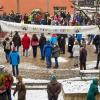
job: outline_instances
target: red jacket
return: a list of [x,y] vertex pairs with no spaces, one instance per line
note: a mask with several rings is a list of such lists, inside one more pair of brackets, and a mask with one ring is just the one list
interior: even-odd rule
[[24,49],[29,49],[30,45],[30,37],[28,36],[27,35],[26,33],[22,39],[22,44]]

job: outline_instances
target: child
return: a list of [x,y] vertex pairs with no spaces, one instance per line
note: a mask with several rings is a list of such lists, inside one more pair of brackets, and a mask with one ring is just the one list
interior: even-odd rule
[[14,97],[17,91],[18,93],[18,100],[26,100],[26,89],[24,83],[22,81],[22,77],[20,76],[17,77],[18,83],[17,81],[16,87],[14,91],[13,95]]

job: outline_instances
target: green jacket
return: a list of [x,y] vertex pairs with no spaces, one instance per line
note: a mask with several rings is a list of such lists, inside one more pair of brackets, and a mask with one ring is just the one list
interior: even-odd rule
[[98,80],[96,79],[95,78],[90,86],[87,96],[87,100],[96,100],[96,96],[99,92],[98,87]]

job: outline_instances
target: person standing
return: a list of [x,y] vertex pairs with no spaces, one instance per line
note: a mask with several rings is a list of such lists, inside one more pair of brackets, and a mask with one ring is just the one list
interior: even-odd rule
[[58,45],[56,44],[54,44],[52,52],[52,55],[55,59],[55,68],[58,68],[59,66],[58,62],[58,58],[60,54],[60,49]]
[[20,76],[17,77],[18,83],[17,81],[16,87],[14,91],[13,95],[14,97],[17,91],[18,93],[18,100],[26,100],[26,89],[25,85],[22,80],[22,77]]
[[46,57],[46,60],[47,68],[51,68],[51,63],[52,51],[52,44],[51,46],[50,41],[47,41],[46,45],[44,45],[43,52],[44,57]]
[[83,47],[85,46],[81,47],[80,52],[80,70],[84,70],[82,69],[86,70],[86,65],[87,55],[87,51],[85,47]]
[[98,48],[97,59],[97,63],[95,69],[98,69],[100,60],[100,45]]
[[44,46],[46,43],[46,36],[45,38],[44,34],[41,34],[39,42],[40,49],[41,55],[41,60],[44,60],[43,50]]
[[87,100],[96,100],[96,95],[99,94],[98,85],[98,80],[97,79],[93,79],[93,81],[90,86],[87,96]]
[[68,51],[70,54],[70,58],[73,58],[73,53],[72,49],[74,44],[75,38],[74,40],[74,36],[70,35],[70,37],[68,39]]
[[48,100],[58,100],[58,97],[61,91],[62,85],[61,87],[61,83],[58,82],[55,75],[53,75],[51,76],[51,80],[47,85],[47,90],[48,96]]
[[17,51],[19,51],[19,47],[21,46],[21,39],[17,31],[16,31],[14,36],[13,37],[12,41],[13,41],[15,47],[17,47]]
[[98,48],[100,44],[100,35],[96,35],[94,38],[93,43],[94,44],[96,49],[95,53],[98,53]]
[[12,43],[9,38],[8,36],[4,41],[3,43],[4,49],[5,54],[7,62],[9,62],[9,55],[11,51],[11,47]]
[[31,41],[31,45],[33,50],[33,57],[36,58],[37,54],[37,48],[39,44],[38,37],[37,38],[36,34],[33,34]]
[[26,57],[28,56],[28,52],[30,45],[30,38],[27,34],[26,32],[24,36],[22,39],[23,52],[23,56],[27,56]]
[[13,83],[13,78],[11,74],[7,72],[4,73],[6,73],[5,76],[5,83],[4,83],[6,88],[6,92],[7,94],[8,100],[12,100],[11,95],[11,87]]
[[[9,56],[10,62],[10,63],[12,66],[12,71],[14,76],[18,76],[19,74],[18,64],[20,63],[20,56],[18,50],[17,52],[15,47],[13,47],[13,49]],[[15,74],[15,70],[16,68],[16,72]]]
[[78,66],[79,65],[79,61],[80,51],[80,46],[78,42],[79,41],[75,41],[75,43],[72,50],[73,52],[74,62],[74,66]]

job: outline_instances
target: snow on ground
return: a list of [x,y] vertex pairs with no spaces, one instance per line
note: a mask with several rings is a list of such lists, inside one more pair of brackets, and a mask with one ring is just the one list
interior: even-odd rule
[[[63,57],[58,57],[58,62],[61,63],[65,63],[69,61],[67,60]],[[51,59],[54,64],[55,60],[55,59],[53,58]]]
[[[64,93],[68,94],[77,93],[87,93],[89,89],[90,85],[92,82],[93,81],[65,81],[67,82],[63,82],[63,87]],[[98,87],[99,89],[100,92],[100,86]]]
[[[86,65],[86,69],[94,69],[96,66],[96,62],[98,61],[87,61]],[[75,68],[73,69],[79,70],[81,68]]]
[[[47,91],[45,90],[27,90],[26,95],[26,100],[48,100],[47,93]],[[62,92],[59,96],[58,100],[64,100],[62,94]],[[17,100],[17,93],[14,98],[14,96],[12,96],[12,100]],[[13,95],[13,91],[12,89],[12,93]]]

